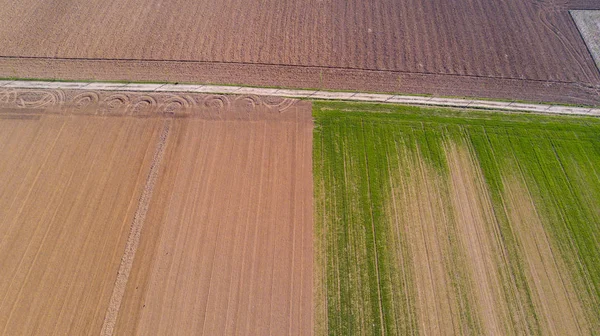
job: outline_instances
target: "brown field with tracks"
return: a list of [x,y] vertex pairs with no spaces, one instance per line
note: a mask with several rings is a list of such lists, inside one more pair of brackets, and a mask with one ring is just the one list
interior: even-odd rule
[[11,90],[0,92],[0,254],[0,334],[196,334],[285,334],[304,335],[312,333],[312,124],[310,103],[286,99],[259,98],[254,96],[224,96],[62,91]]
[[75,334],[97,333],[102,323],[129,229],[148,169],[160,124],[160,120],[129,120],[42,116],[35,118],[7,118],[0,114],[0,151],[2,159],[0,165],[0,270],[3,275],[0,281],[0,335],[48,334],[52,333]]
[[403,1],[379,0],[374,2],[313,0],[300,3],[285,1],[202,1],[180,0],[172,2],[132,0],[118,2],[86,1],[74,6],[63,1],[43,2],[28,0],[16,3],[2,0],[0,4],[0,46],[0,76],[76,79],[200,82],[401,92],[446,95],[459,95],[594,104],[599,104],[600,75],[569,13],[568,9],[597,7],[592,0],[556,1],[512,0],[499,2],[485,1]]

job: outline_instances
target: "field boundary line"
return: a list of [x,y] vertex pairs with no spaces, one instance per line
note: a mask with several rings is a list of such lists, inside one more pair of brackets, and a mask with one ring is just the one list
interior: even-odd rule
[[171,126],[171,120],[166,120],[162,129],[159,134],[159,139],[154,152],[150,168],[133,220],[123,255],[121,261],[111,296],[100,334],[102,336],[110,336],[114,334],[114,330],[117,320],[120,307],[123,299],[137,249],[139,245],[141,237],[141,233],[149,207],[155,185],[158,179],[161,164],[164,154],[167,140]]
[[264,62],[223,61],[191,60],[193,59],[160,59],[128,58],[112,58],[90,57],[68,57],[46,56],[28,56],[0,55],[0,59],[13,60],[33,60],[56,61],[81,61],[104,62],[142,62],[165,63],[197,64],[216,65],[240,65],[273,66],[287,68],[299,68],[329,70],[338,70],[361,71],[377,73],[388,73],[418,75],[429,75],[455,77],[480,78],[506,80],[525,80],[533,82],[571,84],[581,84],[581,82],[564,80],[531,79],[525,79],[517,77],[490,75],[460,74],[449,73],[430,71],[416,71],[393,69],[380,69],[364,67],[340,66],[314,65],[306,65]]
[[224,94],[241,94],[263,96],[270,96],[316,100],[331,100],[380,103],[391,103],[424,106],[431,106],[524,112],[529,112],[551,114],[600,116],[600,108],[568,106],[556,104],[545,104],[523,103],[515,101],[505,101],[481,100],[464,98],[445,98],[418,96],[338,91],[292,89],[282,89],[240,86],[210,85],[166,84],[122,83],[100,82],[82,82],[6,80],[0,82],[0,88],[41,89],[66,89],[112,91],[169,93],[178,92],[187,93]]

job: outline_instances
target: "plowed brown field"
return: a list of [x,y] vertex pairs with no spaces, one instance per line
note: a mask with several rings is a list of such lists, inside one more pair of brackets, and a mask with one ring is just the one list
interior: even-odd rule
[[1,113],[0,123],[0,233],[0,335],[67,334],[98,334],[106,310],[128,232],[145,179],[154,147],[160,120],[96,118],[43,116],[30,119],[6,119]]
[[0,91],[0,284],[0,334],[14,335],[33,334],[170,334],[311,335],[313,326],[312,274],[312,124],[310,103],[250,96],[235,97],[196,95],[153,95],[64,91],[24,91]]
[[[79,1],[75,4],[59,0],[49,2],[0,0],[0,57],[0,76],[55,77],[77,79],[183,81],[295,86],[496,97],[593,103],[600,103],[598,96],[600,76],[568,12],[572,8],[590,7],[593,1],[581,0],[570,2],[553,0],[459,1],[380,0],[368,2],[358,0],[342,1],[217,1],[201,0],[154,1],[129,0],[116,2],[96,1]],[[291,73],[292,79],[280,78],[278,72]],[[467,83],[456,85],[456,77],[463,78]],[[366,77],[357,84],[354,77]],[[523,82],[515,86],[510,80]]]

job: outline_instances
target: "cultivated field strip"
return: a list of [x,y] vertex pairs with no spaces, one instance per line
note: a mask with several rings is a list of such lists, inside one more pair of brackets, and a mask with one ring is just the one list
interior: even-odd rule
[[318,103],[316,107],[316,128],[314,145],[316,221],[316,332],[322,334],[531,334],[589,334],[600,327],[600,316],[595,308],[600,300],[598,281],[598,235],[600,187],[598,121],[594,119],[491,114],[369,105]]
[[0,214],[0,270],[3,275],[0,279],[0,334],[13,335],[38,334],[87,334],[99,332],[115,279],[122,252],[152,154],[160,124],[155,120],[130,119],[126,120],[72,117],[42,116],[34,119],[0,119],[2,139],[0,143]]
[[[251,334],[306,335],[313,331],[312,124],[310,103],[274,98],[195,95],[187,96],[138,96],[125,93],[70,95],[74,92],[41,91],[29,92],[18,107],[0,107],[0,273],[7,276],[0,277],[0,334],[187,334]],[[66,103],[65,98],[78,96],[78,104]]]
[[165,155],[162,177],[150,207],[144,235],[140,244],[117,324],[116,334],[178,333],[221,334],[310,334],[312,330],[312,217],[311,209],[310,157],[312,130],[310,123],[215,121],[194,120],[187,122],[174,121],[170,145]]
[[0,2],[0,22],[4,23],[0,31],[1,56],[22,57],[199,61],[388,70],[411,72],[595,83],[600,83],[600,77],[563,3],[514,0],[499,2],[482,1],[449,3],[439,0],[426,2],[414,0],[400,2],[384,0],[370,2],[358,1],[312,1],[297,3],[286,1],[204,1],[177,0],[172,2],[131,0],[117,2],[87,1],[71,7],[65,2],[39,4],[34,0],[15,2],[4,0]]

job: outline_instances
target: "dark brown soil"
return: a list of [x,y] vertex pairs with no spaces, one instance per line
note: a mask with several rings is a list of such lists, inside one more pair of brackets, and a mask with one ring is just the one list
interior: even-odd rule
[[65,79],[111,79],[229,83],[435,94],[599,104],[600,76],[569,14],[567,9],[597,7],[597,1],[587,0],[560,1],[556,0],[459,1],[381,0],[368,2],[356,0],[344,1],[311,0],[300,2],[272,0],[262,1],[157,1],[128,0],[119,2],[85,1],[75,6],[59,0],[40,3],[34,0],[15,2],[0,0],[0,57],[0,77],[59,77]]

